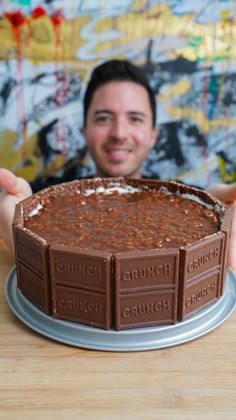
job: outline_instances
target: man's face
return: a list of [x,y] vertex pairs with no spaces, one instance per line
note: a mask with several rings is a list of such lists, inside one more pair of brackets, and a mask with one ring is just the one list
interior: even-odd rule
[[86,125],[83,132],[87,145],[89,151],[97,167],[97,175],[104,177],[114,177],[118,176],[135,177],[140,177],[142,164],[156,140],[157,132],[156,128],[152,128],[152,114],[147,92],[144,87],[133,82],[125,81],[112,81],[99,87],[94,93],[91,104],[88,111]]

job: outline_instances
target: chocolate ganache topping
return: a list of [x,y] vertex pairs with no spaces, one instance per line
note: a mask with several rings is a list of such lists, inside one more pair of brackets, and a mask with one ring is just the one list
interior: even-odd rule
[[216,233],[220,226],[220,214],[213,206],[206,203],[191,194],[183,194],[169,191],[166,187],[162,187],[158,190],[139,186],[123,185],[118,182],[114,182],[107,188],[101,187],[86,189],[82,191],[78,190],[72,193],[69,189],[65,194],[46,197],[32,210],[25,217],[25,227],[37,235],[42,237],[49,243],[56,242],[62,245],[73,246],[83,249],[105,250],[109,252],[170,248],[185,246],[201,239],[208,235]]

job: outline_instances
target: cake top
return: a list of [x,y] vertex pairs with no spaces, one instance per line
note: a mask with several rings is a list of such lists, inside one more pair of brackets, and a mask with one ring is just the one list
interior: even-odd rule
[[25,228],[50,244],[57,243],[61,245],[77,247],[81,249],[92,249],[113,252],[156,249],[177,248],[187,246],[208,236],[213,235],[220,230],[221,222],[221,217],[224,212],[224,206],[208,194],[197,189],[173,182],[152,181],[148,180],[104,179],[95,178],[91,180],[76,181],[51,187],[31,197],[23,202],[23,211],[19,217],[22,221]]

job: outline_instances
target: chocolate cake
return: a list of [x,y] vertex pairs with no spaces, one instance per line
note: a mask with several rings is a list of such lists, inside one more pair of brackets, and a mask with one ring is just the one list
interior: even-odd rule
[[95,178],[66,183],[48,188],[28,198],[17,205],[13,225],[17,275],[17,286],[26,298],[49,316],[101,328],[118,330],[167,324],[180,322],[220,298],[223,293],[226,273],[229,236],[232,216],[230,210],[209,194],[201,190],[173,182],[118,178]]

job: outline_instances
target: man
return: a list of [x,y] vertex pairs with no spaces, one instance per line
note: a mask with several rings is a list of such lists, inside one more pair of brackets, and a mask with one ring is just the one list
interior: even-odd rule
[[[96,175],[102,177],[113,177],[117,176],[134,177],[142,177],[141,171],[143,162],[154,145],[157,137],[157,129],[155,125],[156,115],[155,97],[142,70],[128,62],[123,60],[111,60],[95,68],[87,87],[84,98],[84,121],[83,132],[88,149],[96,165]],[[23,179],[17,177],[5,169],[0,169],[0,185],[6,192],[0,204],[0,234],[13,251],[12,231],[11,226],[16,203],[32,194],[31,186]],[[221,200],[227,203],[234,203],[235,215],[233,223],[232,236],[230,251],[230,265],[236,271],[236,203],[236,185],[219,185],[211,188],[211,192]],[[61,182],[65,179],[50,178],[50,183]],[[48,186],[49,182],[46,180],[40,184],[40,188]],[[33,182],[32,189],[35,190]]]

